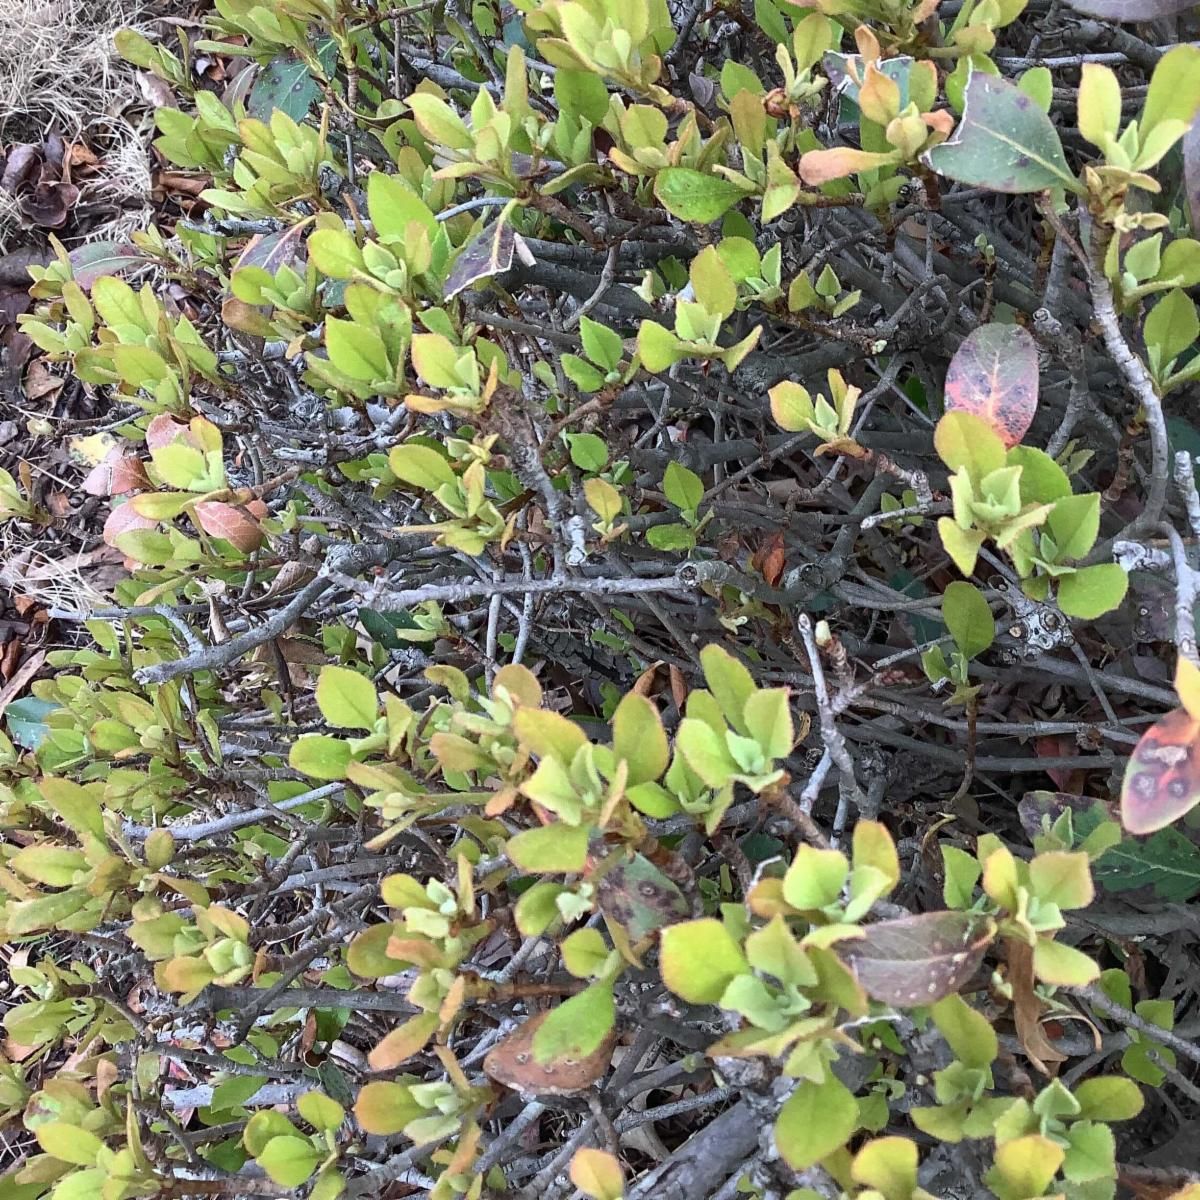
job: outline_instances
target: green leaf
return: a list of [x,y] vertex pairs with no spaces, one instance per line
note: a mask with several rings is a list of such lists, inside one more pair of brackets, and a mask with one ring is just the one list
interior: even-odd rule
[[740,773],[740,769],[729,750],[725,737],[715,731],[703,721],[689,717],[681,722],[676,734],[676,748],[691,771],[707,786],[716,789],[724,787],[733,776]]
[[1057,1143],[1039,1134],[1031,1134],[1002,1143],[996,1147],[994,1165],[985,1176],[985,1182],[1001,1200],[1027,1200],[1044,1195],[1064,1159],[1064,1151]]
[[886,1200],[909,1200],[917,1186],[918,1176],[918,1151],[914,1142],[904,1137],[892,1136],[877,1139],[866,1143],[855,1156],[851,1171],[854,1181],[878,1191]]
[[823,1082],[802,1081],[781,1108],[774,1131],[776,1145],[785,1162],[795,1171],[804,1171],[844,1146],[859,1126],[859,1110],[853,1094],[829,1071]]
[[82,1166],[90,1166],[96,1163],[97,1157],[103,1149],[103,1142],[93,1133],[79,1126],[64,1122],[53,1121],[35,1127],[35,1135],[43,1151],[60,1161]]
[[445,485],[455,485],[456,477],[446,458],[435,450],[427,446],[412,444],[405,444],[391,448],[388,457],[388,466],[399,479],[413,487],[432,492]]
[[1007,457],[1004,442],[988,422],[975,413],[961,410],[952,410],[945,413],[936,426],[934,438],[935,449],[945,465],[953,471],[966,468],[975,484],[1006,465]]
[[1112,1130],[1106,1125],[1084,1120],[1072,1122],[1067,1132],[1068,1145],[1062,1167],[1063,1176],[1072,1183],[1078,1184],[1101,1180],[1111,1180],[1116,1176],[1115,1141]]
[[986,536],[979,530],[964,530],[949,517],[941,517],[938,522],[938,531],[944,548],[961,572],[967,576],[973,574],[979,550]]
[[719,219],[725,212],[749,193],[729,180],[686,167],[667,167],[655,176],[654,191],[657,198],[672,215],[689,222],[707,224]]
[[700,653],[701,663],[708,688],[729,724],[739,733],[745,735],[749,733],[744,715],[745,703],[756,689],[753,679],[748,669],[735,657],[716,643],[709,643]]
[[275,110],[280,110],[297,122],[302,121],[320,95],[320,89],[306,63],[289,54],[274,58],[258,74],[247,100],[246,109],[248,115],[262,121],[268,121]]
[[1124,599],[1128,586],[1128,578],[1124,570],[1117,564],[1095,564],[1058,579],[1058,603],[1063,612],[1069,616],[1089,620],[1094,619],[1118,607]]
[[849,864],[842,852],[832,849],[820,849],[807,845],[800,845],[783,880],[783,895],[788,904],[799,910],[808,911],[823,909],[839,900],[849,872]]
[[1175,829],[1165,827],[1149,837],[1139,839],[1127,838],[1108,850],[1092,867],[1095,880],[1107,891],[1122,892],[1150,886],[1158,899],[1181,904],[1200,893],[1200,851],[1190,839]]
[[607,1038],[615,1023],[615,1010],[611,983],[596,983],[554,1008],[539,1026],[531,1043],[535,1060],[542,1065],[565,1059],[583,1059],[594,1053]]
[[373,730],[378,714],[378,698],[373,683],[363,675],[347,667],[329,665],[321,669],[316,690],[316,700],[322,715],[328,723],[338,728]]
[[585,351],[590,360],[607,372],[617,369],[623,354],[623,344],[620,335],[614,331],[584,315],[580,322],[579,330]]
[[977,71],[972,74],[966,89],[964,116],[950,139],[926,152],[923,159],[930,168],[948,178],[1000,192],[1020,194],[1060,187],[1079,192],[1081,188],[1066,162],[1059,137],[1048,115],[1027,95],[1005,80]]
[[610,952],[608,947],[599,931],[593,928],[585,928],[577,930],[564,938],[560,946],[564,966],[574,977],[585,979],[597,976],[602,970]]
[[943,596],[943,618],[960,653],[969,660],[984,652],[991,646],[995,636],[995,623],[989,606],[980,591],[969,583],[956,581],[948,585]]
[[632,787],[642,783],[658,779],[669,763],[669,744],[658,710],[648,698],[637,692],[630,692],[621,700],[613,714],[613,755],[618,762],[624,760],[628,767],[627,786]]
[[379,1136],[390,1136],[398,1133],[412,1121],[425,1114],[427,1110],[414,1099],[409,1087],[398,1083],[382,1081],[372,1081],[363,1086],[354,1105],[355,1117],[365,1132]]
[[1040,981],[1055,986],[1082,987],[1094,982],[1099,974],[1099,967],[1090,957],[1075,948],[1056,941],[1048,937],[1040,937],[1035,945],[1033,958],[1035,974]]
[[1029,887],[1033,895],[1043,902],[1055,904],[1062,910],[1085,908],[1093,901],[1094,893],[1087,853],[1081,852],[1052,851],[1036,855],[1029,865]]
[[716,1004],[732,980],[749,969],[741,948],[721,922],[711,917],[668,925],[661,932],[660,969],[664,983],[676,995],[688,1002],[698,1004]]
[[351,749],[347,742],[325,735],[304,735],[292,745],[289,755],[289,765],[294,769],[312,778],[329,781],[345,779],[351,757]]
[[420,132],[426,139],[453,149],[468,150],[474,147],[474,139],[462,120],[449,104],[430,93],[414,92],[405,100],[413,114]]
[[1157,126],[1167,121],[1180,121],[1189,126],[1200,107],[1200,48],[1193,45],[1177,45],[1168,50],[1157,63],[1152,74],[1139,126],[1139,134],[1144,147],[1148,136]]
[[297,1187],[309,1179],[323,1156],[307,1139],[295,1136],[280,1136],[272,1139],[257,1158],[257,1163],[275,1183],[282,1187]]
[[704,495],[704,487],[701,479],[695,472],[679,463],[672,460],[667,466],[663,479],[663,493],[668,501],[684,512],[695,513]]
[[580,469],[594,473],[600,472],[607,466],[609,459],[608,449],[603,439],[593,433],[565,434],[572,463]]
[[1200,333],[1200,323],[1194,303],[1182,289],[1174,288],[1154,305],[1145,321],[1143,333],[1152,370],[1158,378],[1165,373],[1170,363],[1195,343]]
[[998,1055],[999,1049],[997,1036],[991,1022],[980,1012],[974,1009],[957,993],[942,997],[931,1009],[931,1017],[957,1059],[968,1067],[988,1068]]
[[696,539],[694,531],[685,525],[673,523],[664,525],[654,525],[645,532],[646,541],[655,549],[666,551],[687,551],[696,547]]
[[774,688],[754,691],[745,702],[744,714],[748,735],[758,743],[765,757],[770,759],[786,757],[791,751],[794,741],[794,729],[789,704],[787,688]]
[[1093,145],[1103,149],[1107,138],[1116,138],[1119,132],[1121,112],[1121,93],[1120,84],[1114,72],[1106,66],[1094,63],[1083,63],[1077,102],[1077,124],[1081,136]]
[[1080,1106],[1079,1118],[1088,1120],[1109,1122],[1132,1119],[1140,1113],[1144,1106],[1144,1099],[1141,1089],[1131,1080],[1114,1075],[1093,1076],[1074,1087],[1074,1095]]
[[587,858],[588,830],[585,826],[573,827],[557,822],[551,825],[536,827],[522,832],[510,838],[505,846],[505,852],[510,861],[521,870],[530,873],[577,873],[583,870]]
[[554,76],[554,94],[560,111],[573,117],[586,119],[594,126],[599,126],[609,109],[610,96],[603,80],[593,71],[559,68]]
[[406,238],[409,225],[415,222],[427,231],[431,238],[437,234],[438,226],[435,216],[424,202],[399,176],[376,170],[368,176],[367,191],[368,212],[377,238],[381,241],[402,241]]
[[310,235],[307,244],[310,259],[321,273],[333,279],[350,279],[355,271],[365,269],[362,252],[353,237],[346,230],[319,229]]
[[971,905],[975,887],[980,877],[982,869],[976,857],[956,847],[945,843],[941,847],[943,856],[944,870],[943,896],[948,907],[956,909],[965,909]]
[[325,346],[332,364],[352,379],[369,383],[378,383],[389,379],[393,373],[384,342],[378,333],[354,322],[330,317],[325,320]]
[[638,356],[645,369],[656,374],[665,370],[688,355],[683,343],[675,334],[656,322],[645,319],[640,325],[637,340],[637,348]]

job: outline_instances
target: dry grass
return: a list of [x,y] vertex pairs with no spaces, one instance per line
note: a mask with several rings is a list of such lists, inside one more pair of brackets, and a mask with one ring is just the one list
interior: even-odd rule
[[[98,220],[86,222],[87,238],[118,237],[144,224],[148,215],[150,176],[144,139],[122,115],[140,100],[134,73],[114,52],[113,36],[120,28],[135,26],[149,14],[150,0],[0,0],[0,145],[39,141],[53,129],[69,141],[86,140],[103,157],[100,177],[88,184],[81,202],[104,205]],[[0,205],[0,251],[23,238],[9,206]]]

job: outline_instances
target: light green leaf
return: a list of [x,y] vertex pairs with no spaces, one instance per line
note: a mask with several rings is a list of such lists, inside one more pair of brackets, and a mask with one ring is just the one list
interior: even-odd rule
[[378,713],[378,699],[373,683],[362,674],[347,667],[329,665],[321,669],[316,690],[316,700],[322,715],[329,724],[339,728],[373,730]]
[[859,1125],[859,1107],[850,1091],[830,1071],[823,1082],[802,1081],[783,1106],[775,1125],[775,1142],[782,1157],[793,1170],[800,1171],[807,1169],[845,1145]]
[[577,873],[583,870],[587,858],[588,830],[585,826],[570,826],[557,822],[551,825],[532,828],[515,835],[506,842],[505,852],[510,861],[521,870],[532,874],[559,873]]
[[730,208],[749,193],[728,179],[683,167],[669,167],[656,174],[654,188],[656,197],[672,215],[689,222],[708,224],[718,219]]
[[994,640],[995,624],[990,608],[980,591],[969,583],[956,581],[948,585],[943,596],[943,618],[960,653],[969,660],[988,650]]
[[721,922],[711,917],[666,926],[661,934],[660,969],[664,983],[674,994],[691,1003],[714,1004],[721,998],[732,979],[749,969],[740,946]]
[[668,501],[684,512],[695,512],[703,497],[704,487],[700,478],[695,472],[679,463],[672,460],[667,466],[663,479],[663,492]]
[[1118,564],[1095,564],[1058,579],[1058,604],[1066,615],[1087,620],[1094,619],[1118,607],[1124,599],[1128,588],[1128,576]]

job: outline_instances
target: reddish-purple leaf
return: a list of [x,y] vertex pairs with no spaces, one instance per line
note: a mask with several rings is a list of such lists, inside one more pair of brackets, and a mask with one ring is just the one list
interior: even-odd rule
[[971,979],[995,933],[993,923],[976,915],[951,911],[941,911],[865,925],[864,938],[839,942],[836,948],[870,998],[898,1007],[912,1007],[932,1004],[962,987]]
[[239,550],[245,553],[251,552],[261,544],[263,534],[258,524],[241,509],[227,503],[216,501],[202,501],[194,505],[197,520],[205,532],[213,536],[227,540]]
[[120,446],[114,446],[100,463],[96,465],[83,481],[82,487],[87,494],[95,496],[115,496],[144,488],[149,489],[151,485],[141,461],[135,454]]
[[1121,22],[1146,22],[1185,11],[1195,6],[1196,0],[1068,0],[1070,6],[1080,12],[1106,20]]
[[267,235],[256,235],[248,242],[235,264],[234,270],[249,266],[260,267],[273,277],[282,265],[292,265],[302,252],[302,240],[301,236],[313,218],[305,218],[293,226]]
[[1123,781],[1121,799],[1121,819],[1125,830],[1136,835],[1149,834],[1168,826],[1200,803],[1200,723],[1192,718],[1184,708],[1170,711],[1145,731],[1129,759]]
[[152,530],[158,528],[158,521],[141,516],[130,503],[126,502],[113,509],[106,521],[103,530],[103,542],[116,548],[117,543],[116,539],[122,534],[139,530]]
[[97,279],[145,264],[146,259],[132,243],[109,241],[98,241],[75,248],[68,254],[75,280],[84,291],[89,291]]
[[978,327],[960,346],[950,364],[945,383],[945,409],[969,412],[985,420],[1010,448],[1019,443],[1032,422],[1036,411],[1039,385],[1037,348],[1032,336],[1019,326],[994,323]]
[[146,430],[146,446],[152,451],[169,445],[188,434],[189,430],[188,425],[178,421],[166,414],[157,414],[149,423]]

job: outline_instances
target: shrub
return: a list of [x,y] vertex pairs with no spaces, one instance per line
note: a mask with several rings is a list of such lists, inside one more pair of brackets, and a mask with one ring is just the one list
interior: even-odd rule
[[[1195,1047],[1174,1033],[1172,944],[1128,938],[1177,930],[1168,908],[1139,920],[1096,901],[1096,886],[1183,901],[1200,890],[1197,850],[1173,824],[1199,801],[1200,684],[1187,539],[1200,536],[1188,424],[1168,411],[1199,378],[1197,135],[1200,47],[1158,44],[1178,3],[1078,0],[1074,8],[1006,0],[830,0],[669,9],[664,0],[553,0],[373,8],[336,0],[218,0],[204,39],[175,50],[126,32],[121,53],[174,87],[181,106],[157,111],[157,154],[209,183],[191,215],[114,248],[107,275],[74,251],[37,270],[25,335],[109,405],[104,430],[71,440],[125,570],[110,607],[59,601],[44,611],[56,639],[30,695],[9,704],[0,739],[3,923],[13,986],[0,1103],[36,1142],[3,1181],[20,1198],[222,1195],[720,1197],[1114,1196],[1143,1106],[1160,1122],[1168,1086],[1195,1100]],[[12,539],[95,539],[81,512],[65,518],[27,467],[0,474],[0,514]],[[1176,686],[1135,676],[1134,641],[1170,646]],[[194,70],[194,53],[250,63],[219,95]],[[1158,577],[1169,617],[1140,633]],[[1120,812],[1105,791],[1126,770]]]

